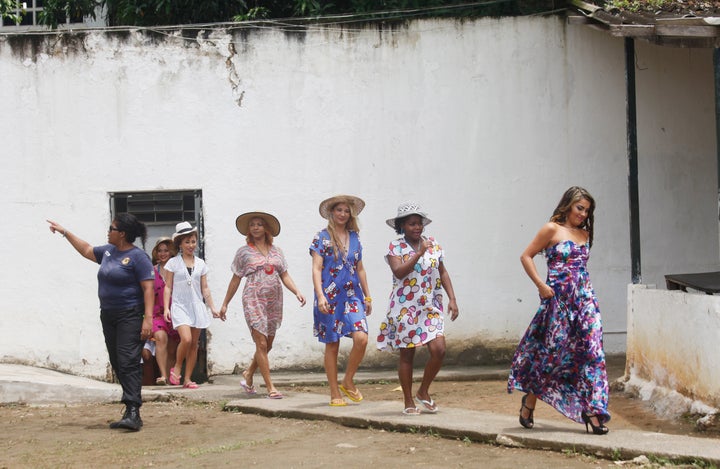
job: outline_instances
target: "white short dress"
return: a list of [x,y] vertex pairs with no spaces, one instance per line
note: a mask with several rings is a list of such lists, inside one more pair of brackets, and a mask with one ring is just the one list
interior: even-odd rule
[[181,255],[180,253],[166,262],[165,269],[173,273],[173,288],[172,293],[171,316],[174,330],[183,325],[205,330],[210,324],[211,318],[202,296],[201,287],[201,277],[207,274],[208,268],[205,262],[196,255],[194,259],[194,267],[191,274],[186,267]]

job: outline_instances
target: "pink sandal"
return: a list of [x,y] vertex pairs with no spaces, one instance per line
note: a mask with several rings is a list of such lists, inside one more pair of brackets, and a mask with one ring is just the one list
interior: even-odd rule
[[170,369],[169,377],[168,379],[171,385],[179,386],[182,383],[180,381],[181,375],[176,375],[173,368]]
[[183,388],[192,389],[196,389],[199,387],[195,382],[189,381],[189,382],[184,384],[183,387]]

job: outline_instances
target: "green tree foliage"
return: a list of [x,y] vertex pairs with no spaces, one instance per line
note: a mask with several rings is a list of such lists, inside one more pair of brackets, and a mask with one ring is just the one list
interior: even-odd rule
[[19,15],[16,12],[21,4],[15,0],[0,0],[0,17],[8,19],[17,23],[19,23],[22,16],[22,11]]
[[222,22],[231,21],[233,17],[248,10],[244,0],[224,0],[219,1],[203,0],[103,0],[102,4],[106,7],[108,24],[112,26],[119,25],[127,25],[146,26]]
[[[103,7],[108,26],[157,26],[271,19],[275,18],[308,17],[319,18],[332,15],[356,15],[356,19],[444,17],[510,16],[548,11],[564,7],[564,0],[483,0],[473,3],[468,0],[46,0],[40,22],[54,28],[68,17],[95,16],[98,7]],[[0,4],[14,2],[11,0],[0,0]]]
[[43,8],[39,15],[38,23],[50,26],[54,29],[60,24],[64,24],[69,19],[73,20],[76,22],[84,17],[96,18],[96,11],[100,1],[94,0],[76,0],[72,1],[62,0],[45,0]]

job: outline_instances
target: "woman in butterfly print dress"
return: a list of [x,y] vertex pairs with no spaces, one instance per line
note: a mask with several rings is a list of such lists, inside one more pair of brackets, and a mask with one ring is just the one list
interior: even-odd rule
[[[364,398],[352,380],[364,356],[368,340],[368,329],[366,316],[371,314],[372,304],[365,271],[362,261],[362,246],[359,239],[357,217],[365,205],[361,199],[347,195],[339,195],[325,200],[320,204],[319,213],[329,221],[327,227],[316,234],[309,249],[312,257],[312,277],[315,295],[313,332],[320,342],[325,344],[324,364],[331,396],[330,406],[346,406],[341,392],[354,402],[359,402]],[[342,337],[351,337],[353,342],[342,383],[338,383],[338,364],[339,342]]]
[[[608,410],[608,382],[603,348],[601,319],[598,305],[586,268],[593,237],[595,201],[585,189],[573,186],[566,191],[548,223],[544,225],[521,255],[521,262],[526,272],[538,289],[541,304],[519,345],[513,359],[508,384],[508,393],[516,389],[527,393],[522,399],[519,420],[523,427],[532,428],[534,424],[533,410],[538,397],[572,420],[591,426],[594,434],[606,434],[609,430],[604,424],[611,419]],[[545,252],[548,268],[547,281],[541,279],[532,258],[541,251]]]
[[[386,320],[381,323],[377,344],[378,349],[390,351],[398,349],[400,353],[398,372],[404,398],[404,415],[418,415],[422,412],[436,413],[439,407],[429,395],[429,388],[441,367],[446,351],[444,332],[443,301],[442,289],[446,291],[449,299],[448,308],[451,320],[456,320],[459,312],[450,276],[444,264],[444,253],[440,245],[432,238],[423,236],[424,229],[431,221],[418,205],[410,202],[399,205],[396,217],[386,220],[386,224],[395,229],[400,238],[392,241],[385,257],[393,274],[393,286]],[[414,398],[412,392],[414,358],[416,347],[427,345],[430,357],[425,366],[422,381]],[[414,400],[422,406],[422,410],[415,405]]]
[[246,236],[246,245],[239,248],[231,265],[232,275],[220,312],[221,319],[225,320],[228,305],[237,291],[243,277],[246,278],[242,299],[244,315],[256,348],[251,363],[242,374],[241,386],[249,394],[255,394],[256,390],[253,381],[255,371],[259,369],[268,392],[267,398],[280,399],[284,397],[274,386],[271,379],[268,354],[272,348],[277,329],[281,326],[283,311],[283,285],[294,294],[301,307],[305,305],[305,297],[300,293],[288,271],[286,261],[282,251],[272,241],[280,232],[280,224],[275,216],[264,212],[248,212],[236,217],[236,228],[241,234]]

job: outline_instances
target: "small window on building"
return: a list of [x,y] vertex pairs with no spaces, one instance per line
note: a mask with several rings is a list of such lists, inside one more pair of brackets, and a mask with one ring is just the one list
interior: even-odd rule
[[187,221],[198,228],[198,255],[204,259],[204,248],[203,237],[204,229],[202,221],[202,190],[188,190],[186,191],[129,192],[120,192],[110,193],[110,206],[111,218],[120,213],[131,213],[148,226],[148,241],[145,250],[150,251],[158,238],[165,236],[173,236],[176,224],[182,221]]

